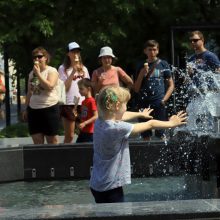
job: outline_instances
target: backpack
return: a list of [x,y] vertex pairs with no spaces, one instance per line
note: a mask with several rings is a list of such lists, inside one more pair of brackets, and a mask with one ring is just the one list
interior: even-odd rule
[[63,105],[67,104],[66,103],[66,90],[64,82],[62,80],[58,79],[57,88],[58,100],[58,104]]

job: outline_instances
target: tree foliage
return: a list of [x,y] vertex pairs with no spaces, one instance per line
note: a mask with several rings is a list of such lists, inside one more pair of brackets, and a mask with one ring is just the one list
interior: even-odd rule
[[[82,46],[84,62],[91,70],[97,66],[97,57],[100,47],[107,45],[111,46],[118,57],[120,63],[124,68],[128,68],[134,64],[142,55],[142,45],[148,39],[152,38],[157,39],[160,43],[161,56],[166,57],[169,61],[170,53],[170,26],[200,25],[218,25],[220,21],[218,14],[220,7],[220,0],[187,0],[185,1],[177,0],[82,0],[11,0],[0,0],[1,19],[0,28],[0,43],[7,46],[10,59],[15,60],[17,71],[25,76],[29,71],[32,65],[31,52],[34,47],[41,45],[49,49],[53,56],[53,65],[57,66],[62,62],[67,43],[71,41],[76,41]],[[184,48],[186,39],[184,34],[179,34],[176,40],[179,46]]]

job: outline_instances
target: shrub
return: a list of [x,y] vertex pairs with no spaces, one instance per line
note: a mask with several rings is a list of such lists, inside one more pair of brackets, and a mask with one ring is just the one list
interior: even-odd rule
[[0,131],[0,137],[12,138],[15,137],[26,137],[30,136],[28,130],[28,128],[26,123],[17,123],[6,127]]
[[[29,137],[30,135],[28,130],[28,126],[27,123],[18,122],[20,123],[13,124],[4,128],[0,131],[0,138],[6,138],[23,137]],[[58,135],[64,135],[64,133],[62,125],[61,124],[58,132]]]

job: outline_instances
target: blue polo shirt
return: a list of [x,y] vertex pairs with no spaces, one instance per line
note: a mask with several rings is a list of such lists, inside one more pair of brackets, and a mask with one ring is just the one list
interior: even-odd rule
[[[146,76],[143,78],[140,90],[138,94],[139,100],[139,104],[142,103],[155,101],[160,100],[162,100],[164,96],[166,91],[165,80],[171,78],[171,71],[168,63],[164,60],[156,60],[156,61],[152,63],[148,63],[149,67],[149,69],[151,69],[155,66],[155,68],[148,80]],[[144,66],[145,61],[140,64],[137,69],[137,73],[136,80],[137,78],[139,73]],[[156,67],[155,65],[157,62]]]

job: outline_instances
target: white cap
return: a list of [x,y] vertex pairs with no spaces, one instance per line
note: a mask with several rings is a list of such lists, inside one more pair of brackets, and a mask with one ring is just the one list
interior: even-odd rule
[[68,50],[70,51],[76,49],[77,49],[81,50],[80,46],[78,46],[80,45],[75,42],[72,42],[68,44]]
[[106,46],[104,48],[103,46],[100,50],[100,53],[98,57],[107,56],[112,56],[110,57],[115,58],[115,54],[114,56],[112,49],[110,47]]

